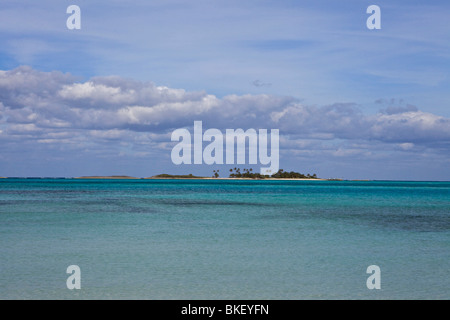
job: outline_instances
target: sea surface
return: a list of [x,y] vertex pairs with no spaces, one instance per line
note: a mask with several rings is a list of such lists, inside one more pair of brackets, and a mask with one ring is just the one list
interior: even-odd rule
[[[160,180],[5,179],[0,179],[0,299],[408,299],[450,299],[450,182],[336,181]],[[69,265],[78,265],[81,272],[81,289],[68,290],[66,283]],[[380,289],[368,289],[366,282],[368,278],[367,268],[372,265],[380,266]]]

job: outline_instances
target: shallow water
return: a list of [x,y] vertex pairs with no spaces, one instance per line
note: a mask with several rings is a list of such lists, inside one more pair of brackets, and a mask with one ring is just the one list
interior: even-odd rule
[[[0,185],[0,299],[449,299],[450,233],[450,182],[397,182],[297,181],[153,180],[2,179]],[[78,265],[81,270],[81,290],[68,290],[66,285],[68,265]],[[366,285],[368,265],[378,265],[381,270],[381,290],[369,290]]]

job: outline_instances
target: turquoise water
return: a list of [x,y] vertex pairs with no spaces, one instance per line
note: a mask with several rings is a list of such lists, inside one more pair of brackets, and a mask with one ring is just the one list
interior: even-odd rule
[[[357,182],[335,181],[244,181],[204,180],[87,180],[1,179],[0,184],[0,299],[450,299],[450,182]],[[81,290],[71,290],[66,288],[66,267],[77,264],[81,270]],[[381,270],[381,290],[369,290],[366,285],[368,265],[378,265]]]

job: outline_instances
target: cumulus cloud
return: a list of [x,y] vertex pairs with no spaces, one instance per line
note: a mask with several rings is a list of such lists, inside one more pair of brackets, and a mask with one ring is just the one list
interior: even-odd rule
[[[79,148],[113,141],[135,145],[152,144],[157,148],[166,148],[170,145],[169,133],[176,128],[193,126],[193,120],[202,120],[205,128],[256,128],[279,129],[283,140],[279,147],[293,150],[329,148],[332,156],[350,156],[371,151],[370,143],[391,144],[394,150],[411,151],[421,145],[430,148],[449,148],[450,134],[450,119],[422,111],[414,106],[393,104],[387,101],[388,107],[375,114],[364,114],[357,103],[337,103],[325,106],[312,106],[301,104],[297,98],[262,94],[258,95],[229,95],[221,98],[204,92],[190,92],[180,89],[158,86],[150,82],[141,82],[116,76],[106,77],[96,77],[80,82],[74,76],[60,72],[43,72],[24,66],[12,70],[0,71],[0,138],[4,141],[12,140],[19,141],[31,140],[43,143],[64,144],[71,138]],[[345,149],[331,145],[337,140],[357,143],[368,142],[363,146],[349,146]],[[330,142],[326,147],[321,141]]]

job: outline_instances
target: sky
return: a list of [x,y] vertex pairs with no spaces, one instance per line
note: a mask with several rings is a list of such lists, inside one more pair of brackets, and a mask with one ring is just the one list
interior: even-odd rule
[[[124,175],[147,177],[161,173],[210,175],[217,169],[225,177],[230,165],[174,165],[171,160],[171,133],[178,128],[192,130],[194,121],[202,121],[204,129],[278,129],[280,134],[280,167],[288,171],[316,174],[323,178],[395,180],[450,180],[450,23],[450,2],[441,0],[419,1],[353,0],[203,1],[159,0],[155,1],[83,0],[1,0],[0,12],[0,176],[18,176],[73,177],[87,175]],[[381,29],[369,30],[366,25],[369,5],[379,5],[381,12]],[[71,5],[79,5],[81,12],[81,29],[67,29],[66,22],[70,15],[65,10]],[[258,169],[259,165],[242,166]]]

